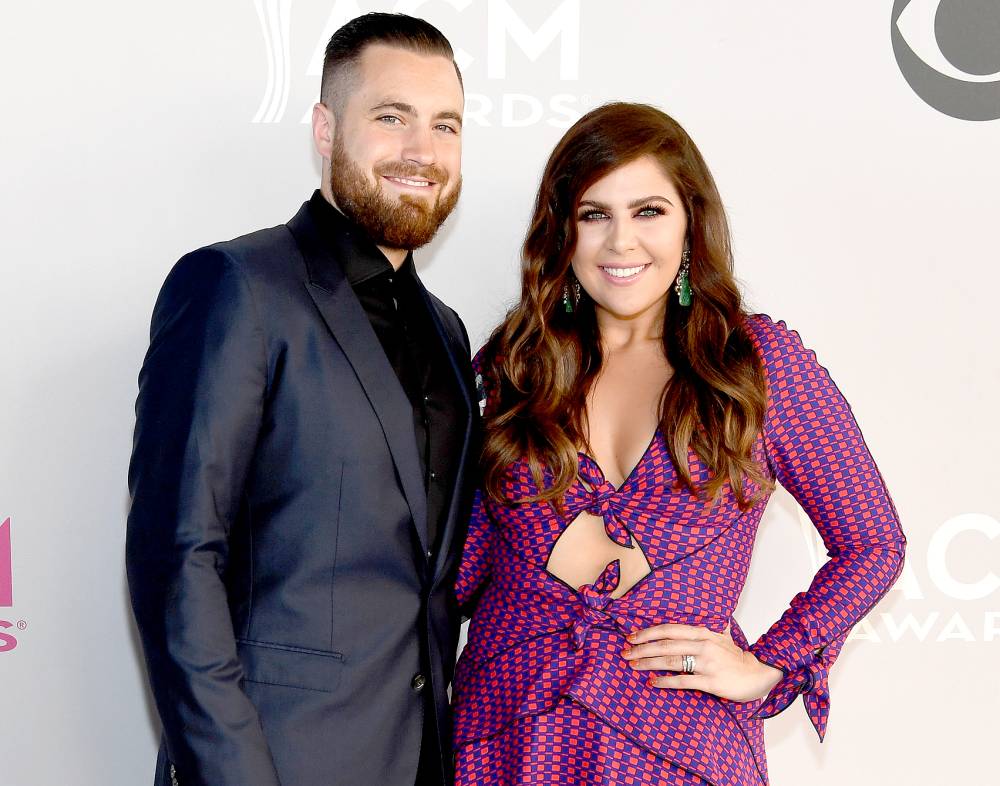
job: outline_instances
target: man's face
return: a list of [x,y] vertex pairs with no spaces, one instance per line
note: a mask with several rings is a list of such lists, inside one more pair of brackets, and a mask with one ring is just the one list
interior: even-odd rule
[[442,56],[421,54],[385,45],[371,45],[362,52],[353,90],[343,101],[335,126],[331,157],[331,189],[335,204],[379,245],[390,249],[414,249],[429,242],[457,202],[461,185],[461,135],[464,98],[452,60]]

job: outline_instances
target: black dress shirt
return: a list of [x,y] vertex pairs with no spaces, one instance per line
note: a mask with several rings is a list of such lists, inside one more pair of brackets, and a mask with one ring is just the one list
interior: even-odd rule
[[428,558],[432,559],[447,513],[464,434],[465,418],[462,396],[446,350],[429,311],[430,304],[423,296],[411,253],[397,272],[379,249],[317,190],[309,202],[322,233],[338,233],[343,248],[343,234],[351,237],[350,247],[354,253],[340,258],[348,281],[358,298],[413,409],[414,434],[423,472],[427,496]]

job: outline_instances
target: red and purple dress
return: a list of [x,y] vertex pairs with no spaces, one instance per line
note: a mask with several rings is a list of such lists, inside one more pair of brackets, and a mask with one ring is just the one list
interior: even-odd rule
[[[714,509],[674,485],[676,477],[662,433],[656,432],[641,460],[619,489],[610,484],[590,456],[579,454],[579,477],[568,491],[562,516],[543,501],[502,505],[478,495],[459,575],[456,594],[463,605],[480,594],[454,680],[456,786],[640,784],[709,784],[719,786],[769,784],[761,720],[779,713],[802,693],[806,710],[822,741],[829,711],[828,673],[852,627],[882,598],[901,572],[906,541],[895,508],[845,398],[797,333],[761,313],[748,317],[746,327],[767,371],[768,403],[765,426],[754,447],[754,456],[798,501],[820,533],[830,555],[806,591],[797,594],[779,620],[752,647],[732,615],[744,587],[756,533],[767,499],[742,512],[729,490]],[[734,641],[785,675],[766,698],[736,703],[701,691],[648,687],[646,673],[632,670],[620,654],[626,634],[663,622],[703,626],[720,633],[731,622]],[[620,598],[610,596],[618,582],[618,562],[611,562],[596,581],[578,591],[545,570],[547,559],[562,531],[584,510],[603,518],[609,539],[628,547],[633,537],[653,570]],[[518,461],[507,469],[504,492],[514,502],[537,492],[526,462]],[[704,463],[691,450],[690,467],[696,484],[709,477]],[[488,408],[491,380],[483,383]]]

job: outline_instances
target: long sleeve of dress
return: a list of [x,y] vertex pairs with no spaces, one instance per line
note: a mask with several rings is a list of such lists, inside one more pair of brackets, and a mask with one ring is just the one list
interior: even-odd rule
[[463,618],[469,619],[476,601],[490,578],[493,543],[495,536],[494,526],[483,502],[481,490],[476,490],[472,511],[455,588],[456,596]]
[[802,692],[807,713],[822,742],[826,729],[830,704],[828,674],[853,626],[869,612],[892,586],[902,569],[906,540],[894,505],[845,398],[811,350],[805,348],[798,333],[759,314],[748,323],[767,370],[769,401],[764,434],[767,458],[778,482],[795,498],[820,533],[830,559],[818,570],[808,589],[795,595],[781,618],[749,648],[760,661],[781,669],[784,676],[766,697],[754,715],[766,718],[781,712]]

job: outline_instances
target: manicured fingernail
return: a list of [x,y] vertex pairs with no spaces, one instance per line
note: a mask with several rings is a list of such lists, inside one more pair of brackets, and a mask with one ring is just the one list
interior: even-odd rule
[[622,649],[622,655],[627,657],[631,652],[632,648],[628,645],[625,645]]
[[634,643],[636,639],[636,635],[635,633],[631,633],[626,636],[627,640]]

